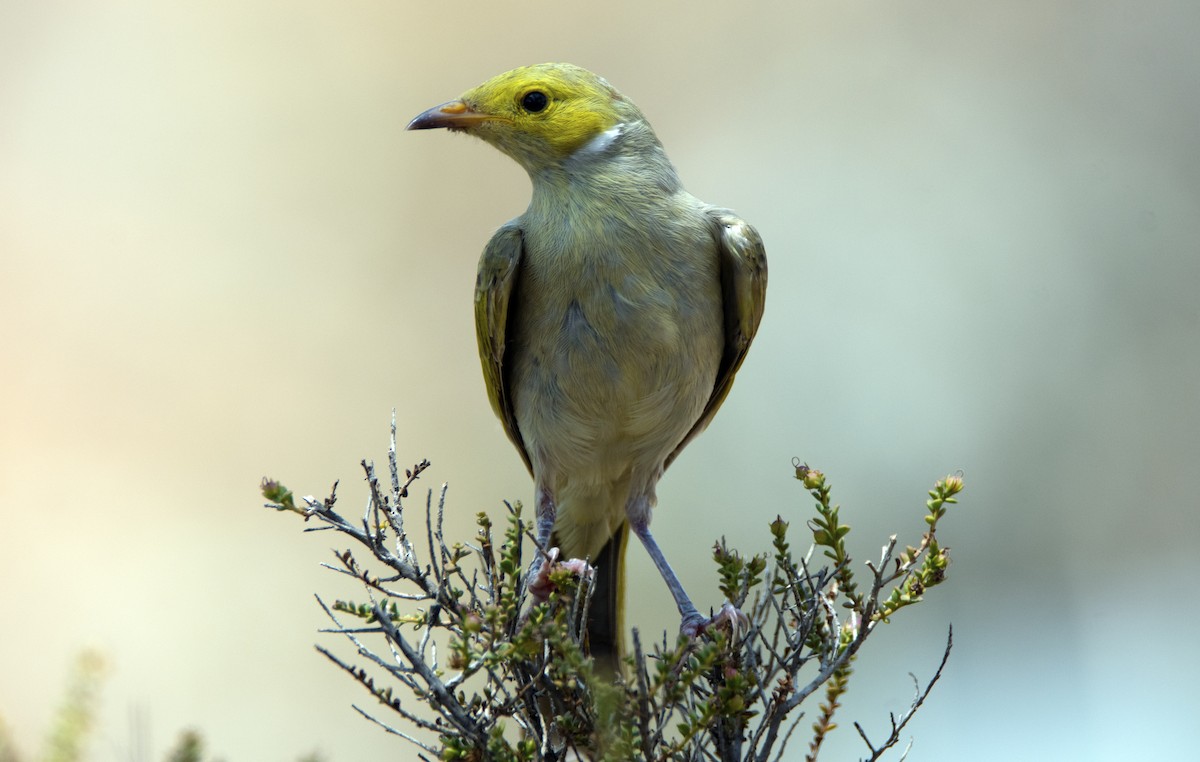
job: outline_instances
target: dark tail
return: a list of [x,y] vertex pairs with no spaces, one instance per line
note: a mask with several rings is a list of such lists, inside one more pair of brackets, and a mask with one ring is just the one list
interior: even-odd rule
[[625,548],[629,532],[627,521],[614,533],[591,563],[595,571],[592,596],[587,625],[587,642],[600,674],[612,678],[620,675],[624,649],[623,641],[625,584],[624,568],[625,564]]

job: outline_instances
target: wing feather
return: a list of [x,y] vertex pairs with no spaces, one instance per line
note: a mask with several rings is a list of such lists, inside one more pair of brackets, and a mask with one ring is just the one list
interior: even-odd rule
[[486,246],[480,260],[475,295],[475,316],[479,355],[489,400],[507,435],[517,448],[525,464],[532,475],[532,464],[518,427],[513,406],[512,389],[505,357],[507,336],[520,279],[521,262],[523,254],[523,236],[520,228],[513,222],[499,228]]
[[687,444],[707,427],[730,391],[735,376],[757,331],[763,312],[767,279],[767,264],[763,242],[754,228],[728,210],[714,209],[710,213],[720,264],[725,336],[724,348],[713,391],[698,421],[665,461],[664,467],[669,466]]

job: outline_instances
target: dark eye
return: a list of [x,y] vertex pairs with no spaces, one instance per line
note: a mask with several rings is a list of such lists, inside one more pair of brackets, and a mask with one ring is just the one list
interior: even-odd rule
[[547,95],[543,92],[537,90],[533,90],[522,96],[521,103],[522,108],[528,112],[533,113],[537,113],[542,111],[548,106],[549,100]]

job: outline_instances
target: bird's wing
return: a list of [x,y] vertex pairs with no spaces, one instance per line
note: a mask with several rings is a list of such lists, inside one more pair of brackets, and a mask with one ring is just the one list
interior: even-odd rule
[[665,461],[664,468],[670,465],[684,447],[708,425],[730,391],[735,376],[757,331],[763,312],[767,279],[767,264],[763,242],[754,228],[728,210],[714,209],[709,214],[715,237],[720,264],[725,339],[724,348],[713,391],[698,421]]
[[499,229],[486,246],[480,260],[475,295],[475,318],[479,353],[488,396],[494,411],[501,421],[507,435],[517,448],[531,474],[533,467],[517,425],[512,397],[512,390],[505,361],[506,337],[511,318],[510,307],[515,305],[523,250],[523,238],[521,230],[515,223],[509,223]]

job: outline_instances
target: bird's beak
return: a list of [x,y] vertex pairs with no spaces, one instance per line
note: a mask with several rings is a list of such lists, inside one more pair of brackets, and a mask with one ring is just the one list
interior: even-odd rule
[[466,129],[486,121],[494,119],[492,116],[472,110],[463,100],[456,100],[436,106],[420,114],[409,123],[406,129],[413,130],[443,128],[454,129]]

